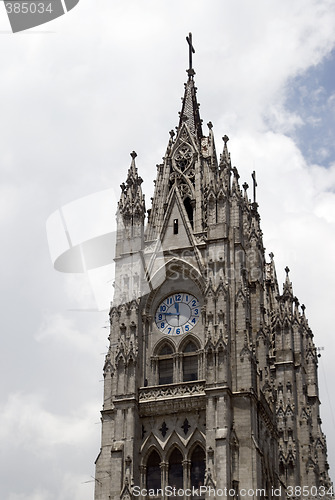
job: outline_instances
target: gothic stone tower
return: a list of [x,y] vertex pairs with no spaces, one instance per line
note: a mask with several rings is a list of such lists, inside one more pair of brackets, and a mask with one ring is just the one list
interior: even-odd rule
[[223,151],[218,162],[211,122],[204,136],[197,101],[191,58],[177,131],[171,133],[163,163],[158,165],[154,196],[145,228],[145,204],[133,151],[127,179],[121,187],[122,191],[117,213],[116,273],[114,298],[110,313],[110,345],[104,367],[104,400],[102,414],[102,445],[96,464],[95,500],[114,500],[124,498],[147,498],[143,490],[155,490],[155,498],[168,499],[166,485],[186,490],[185,498],[189,498],[189,488],[205,486],[195,498],[209,498],[209,487],[217,490],[227,488],[227,498],[242,489],[250,490],[246,498],[275,498],[272,488],[279,488],[284,499],[286,487],[305,486],[311,488],[330,487],[325,438],[320,426],[316,350],[304,310],[293,293],[288,270],[283,292],[279,291],[272,253],[268,264],[265,259],[257,202],[249,200],[246,182],[241,190],[238,171],[232,166],[225,136]]

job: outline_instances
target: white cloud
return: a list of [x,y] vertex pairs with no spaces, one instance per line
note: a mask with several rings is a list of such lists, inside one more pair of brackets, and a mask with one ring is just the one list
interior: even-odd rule
[[62,482],[59,494],[57,495],[56,500],[62,500],[66,499],[73,500],[92,500],[94,497],[93,493],[94,489],[94,477],[89,477],[82,475],[76,475],[68,473],[65,473]]
[[53,498],[47,490],[36,489],[31,493],[10,493],[8,497],[4,500],[50,500]]
[[37,341],[50,341],[61,343],[70,343],[73,347],[86,350],[88,341],[91,345],[91,339],[89,339],[76,329],[75,321],[72,319],[66,318],[61,314],[56,314],[51,316],[46,317],[39,331],[35,336]]
[[2,405],[0,417],[0,437],[2,441],[6,441],[11,436],[15,436],[15,440],[11,440],[11,445],[19,449],[23,448],[39,455],[52,455],[55,451],[55,446],[66,445],[70,447],[79,446],[84,442],[90,441],[90,432],[91,424],[97,416],[96,407],[88,403],[71,414],[65,415],[57,415],[47,410],[44,405],[43,398],[36,394],[23,394],[18,393],[10,395],[6,403]]
[[327,103],[330,109],[334,112],[335,110],[335,92],[331,94],[328,99]]
[[[2,457],[11,468],[7,478],[2,478],[2,485],[9,483],[3,491],[2,496],[5,500],[91,500],[93,495],[90,473],[94,467],[88,462],[83,461],[83,456],[97,454],[98,446],[99,426],[92,425],[97,419],[97,402],[87,402],[70,413],[63,415],[53,413],[46,408],[46,403],[40,395],[18,393],[10,395],[7,401],[0,407],[0,437]],[[21,479],[13,483],[10,479],[12,477]],[[21,473],[21,463],[24,468]]]
[[[329,380],[335,377],[331,354],[333,347],[334,220],[335,163],[330,169],[308,164],[304,154],[289,136],[304,120],[296,110],[287,109],[286,98],[297,74],[303,78],[304,71],[322,61],[335,45],[335,3],[331,0],[283,0],[279,2],[239,0],[213,0],[210,6],[201,0],[170,1],[132,0],[119,2],[82,0],[72,12],[50,24],[51,34],[2,36],[4,44],[0,98],[2,117],[0,125],[1,169],[4,180],[0,198],[2,250],[5,279],[1,280],[4,366],[8,375],[3,391],[0,435],[4,457],[24,452],[26,461],[39,474],[32,484],[25,464],[15,459],[15,476],[20,477],[21,488],[9,474],[0,478],[5,500],[84,500],[92,498],[91,485],[80,485],[86,476],[87,464],[81,461],[84,454],[92,469],[100,436],[90,427],[98,418],[102,388],[99,384],[107,335],[108,314],[91,317],[67,309],[95,308],[88,277],[56,274],[49,259],[44,224],[49,215],[61,206],[106,188],[119,189],[130,163],[129,152],[134,149],[139,153],[137,164],[144,181],[148,209],[156,167],[165,151],[169,130],[177,124],[187,60],[186,34],[192,30],[196,52],[194,58],[201,114],[205,124],[212,119],[219,152],[221,147],[219,138],[227,132],[233,163],[251,186],[250,173],[256,169],[258,184],[257,194],[267,252],[274,251],[280,283],[284,278],[283,267],[290,266],[295,294],[305,303],[316,343],[326,346],[322,359]],[[322,400],[331,464],[335,464],[335,440],[326,398]],[[37,446],[45,460],[35,463]],[[311,107],[308,116],[316,116]]]

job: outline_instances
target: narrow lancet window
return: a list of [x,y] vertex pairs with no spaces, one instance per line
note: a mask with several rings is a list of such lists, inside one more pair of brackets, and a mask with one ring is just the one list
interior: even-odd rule
[[187,343],[187,344],[183,352],[184,353],[183,360],[183,381],[186,382],[198,379],[198,357],[196,353],[197,349],[196,345],[191,341]]
[[174,487],[177,489],[183,489],[183,466],[182,462],[183,458],[181,452],[176,448],[172,453],[169,460],[168,481],[170,486]]
[[151,489],[156,490],[161,488],[161,473],[160,464],[161,460],[157,452],[153,450],[149,457],[147,462],[146,473],[146,486],[147,490]]
[[193,209],[191,201],[189,197],[186,197],[184,201],[184,205],[189,219],[192,227],[193,229]]
[[190,469],[191,477],[191,487],[198,488],[204,485],[205,473],[205,467],[206,469],[205,460],[205,453],[203,449],[198,445],[193,452],[191,458],[191,471]]
[[173,382],[173,363],[172,352],[173,354],[172,348],[168,345],[164,345],[159,353],[158,367],[159,379],[159,385],[172,384]]

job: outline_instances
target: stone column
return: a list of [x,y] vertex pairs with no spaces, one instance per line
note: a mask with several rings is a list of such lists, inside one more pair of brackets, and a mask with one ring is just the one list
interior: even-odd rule
[[190,483],[191,483],[190,479],[190,475],[191,461],[186,459],[182,461],[183,467],[183,489],[185,490],[188,488],[190,488]]
[[[168,484],[168,466],[169,466],[168,462],[162,462],[160,463],[161,473],[161,487],[163,490],[164,493],[164,489]],[[162,500],[164,500],[167,498],[165,494],[165,492],[162,497]]]
[[142,489],[146,487],[146,475],[147,467],[144,465],[140,465],[140,488]]

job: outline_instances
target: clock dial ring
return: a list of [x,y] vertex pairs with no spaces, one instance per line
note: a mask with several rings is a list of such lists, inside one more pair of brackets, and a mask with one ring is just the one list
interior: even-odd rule
[[200,314],[200,304],[197,298],[192,294],[185,292],[176,292],[166,297],[157,307],[155,315],[155,323],[159,331],[162,333],[170,335],[179,335],[184,334],[192,330],[199,320]]

